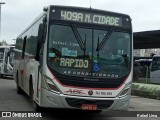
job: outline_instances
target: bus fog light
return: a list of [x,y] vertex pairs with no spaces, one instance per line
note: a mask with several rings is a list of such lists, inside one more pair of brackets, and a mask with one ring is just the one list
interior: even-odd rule
[[60,91],[56,85],[54,83],[52,79],[46,76],[44,76],[44,79],[47,85],[47,86],[49,89],[50,90],[57,93],[60,93]]

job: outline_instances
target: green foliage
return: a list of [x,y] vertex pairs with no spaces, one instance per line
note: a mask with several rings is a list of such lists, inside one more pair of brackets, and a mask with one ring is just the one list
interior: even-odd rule
[[132,86],[132,94],[134,95],[138,95],[139,96],[151,98],[156,99],[160,99],[160,85],[149,84],[139,83],[133,83]]

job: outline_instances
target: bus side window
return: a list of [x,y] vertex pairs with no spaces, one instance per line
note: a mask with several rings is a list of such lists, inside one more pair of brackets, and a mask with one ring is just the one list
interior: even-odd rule
[[10,50],[5,49],[5,62],[7,65],[8,55],[8,51]]
[[8,58],[10,55],[10,50],[7,54]]
[[22,59],[24,59],[25,51],[26,42],[27,36],[25,36],[24,39],[22,51]]
[[37,45],[36,54],[36,58],[35,56],[36,61],[39,61],[40,59],[40,52],[42,52],[41,49],[42,51],[41,47],[41,43],[38,42]]

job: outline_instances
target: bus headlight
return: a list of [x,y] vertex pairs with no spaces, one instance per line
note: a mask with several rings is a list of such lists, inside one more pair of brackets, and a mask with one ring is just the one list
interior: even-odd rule
[[45,83],[46,83],[49,90],[57,93],[61,93],[61,92],[55,84],[52,79],[45,75],[43,77],[45,81]]
[[131,93],[131,84],[127,84],[129,85],[125,85],[127,86],[122,90],[118,96],[119,98],[122,97],[123,97]]

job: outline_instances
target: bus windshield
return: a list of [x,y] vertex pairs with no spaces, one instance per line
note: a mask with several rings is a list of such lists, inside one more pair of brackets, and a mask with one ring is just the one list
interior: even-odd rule
[[48,54],[47,61],[48,59],[48,65],[54,70],[61,74],[66,74],[64,75],[87,77],[85,76],[102,77],[117,78],[125,75],[130,71],[131,65],[131,37],[129,33],[125,32],[108,29],[90,28],[83,27],[70,25],[60,25],[52,24],[50,27],[49,31]]

